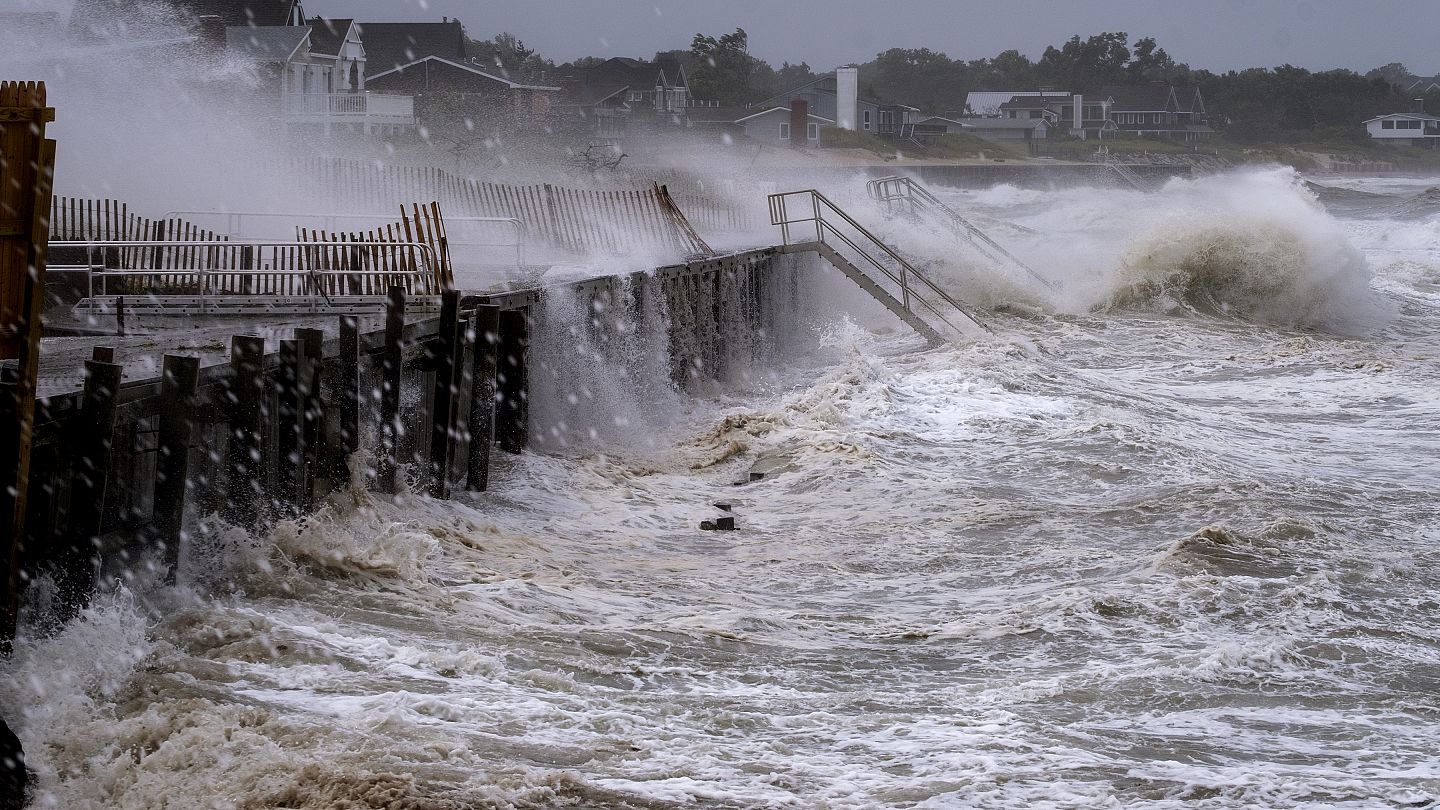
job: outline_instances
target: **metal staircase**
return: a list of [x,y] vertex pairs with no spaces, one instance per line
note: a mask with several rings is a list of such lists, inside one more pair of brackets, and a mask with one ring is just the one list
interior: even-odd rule
[[968,219],[943,202],[921,184],[906,176],[892,176],[867,181],[868,195],[891,212],[898,210],[908,214],[927,215],[940,222],[996,265],[1015,269],[1051,289],[1057,289],[1057,285],[1037,272],[1007,250]]
[[772,225],[780,226],[786,253],[814,252],[819,254],[883,305],[932,343],[971,336],[977,331],[990,332],[967,308],[931,281],[906,260],[818,191],[809,189],[768,195]]

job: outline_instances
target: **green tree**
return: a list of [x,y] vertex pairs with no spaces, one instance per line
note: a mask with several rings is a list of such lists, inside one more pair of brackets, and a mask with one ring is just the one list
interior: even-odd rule
[[1074,36],[1059,48],[1048,47],[1035,67],[1040,83],[1080,90],[1127,83],[1127,67],[1131,59],[1127,32],[1103,32],[1082,41],[1079,36]]
[[555,70],[554,63],[526,45],[512,34],[505,32],[485,41],[467,40],[467,54],[481,64],[496,71],[506,78],[526,78],[538,76]]
[[690,52],[693,59],[689,74],[691,93],[698,99],[718,101],[723,104],[739,104],[753,99],[754,92],[751,83],[756,61],[748,54],[748,34],[738,27],[734,32],[717,38],[697,33],[692,41]]

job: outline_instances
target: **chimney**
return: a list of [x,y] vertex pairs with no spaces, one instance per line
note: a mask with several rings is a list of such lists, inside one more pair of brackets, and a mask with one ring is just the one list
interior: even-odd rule
[[801,99],[791,101],[790,116],[791,146],[799,148],[808,147],[808,101]]
[[199,17],[197,23],[198,39],[197,44],[200,51],[220,52],[226,48],[226,37],[224,21],[219,15],[204,15]]
[[1084,138],[1083,102],[1084,98],[1082,94],[1075,94],[1073,97],[1073,125],[1071,134],[1077,137]]
[[855,131],[858,127],[858,66],[851,64],[836,69],[836,83],[837,97],[836,124],[838,128]]
[[1425,110],[1425,98],[1416,98],[1412,100],[1412,113],[1424,114]]

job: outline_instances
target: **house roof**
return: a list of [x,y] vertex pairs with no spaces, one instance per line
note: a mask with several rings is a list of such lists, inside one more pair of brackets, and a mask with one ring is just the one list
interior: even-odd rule
[[1044,118],[1024,119],[1011,119],[999,118],[997,119],[983,119],[970,122],[970,126],[976,129],[1026,129],[1038,127],[1049,127]]
[[1174,87],[1179,111],[1204,114],[1205,110],[1203,99],[1199,87],[1194,85],[1181,85]]
[[966,105],[972,114],[979,116],[998,116],[1000,112],[1000,106],[1010,100],[1019,97],[1043,96],[1047,95],[1053,98],[1064,98],[1071,94],[1061,91],[975,91],[967,94]]
[[482,70],[472,64],[458,62],[433,55],[418,59],[403,65],[398,65],[390,69],[367,75],[367,80],[372,82],[390,74],[400,74],[424,63],[436,63],[443,64],[504,85],[509,89],[556,91],[561,88],[551,86],[523,84]]
[[261,27],[231,26],[226,28],[226,50],[244,58],[260,61],[288,61],[300,50],[311,34],[311,28],[294,26],[267,26]]
[[339,55],[343,47],[350,30],[354,23],[353,19],[326,19],[317,17],[310,20],[311,34],[310,40],[312,53],[328,55]]
[[[799,86],[766,99],[760,104],[767,105],[784,105],[785,98],[813,89],[814,92],[823,94],[838,95],[837,86],[835,75],[833,73],[819,77]],[[899,107],[905,105],[881,105],[878,101],[859,94],[858,100],[871,105]]]
[[[783,112],[788,114],[791,110],[787,107],[776,106],[760,110],[749,115],[735,119],[736,124],[776,112]],[[812,114],[814,113],[807,113],[807,120],[812,119],[816,121],[833,124],[835,120]]]
[[1053,104],[1070,102],[1072,97],[1069,93],[1061,94],[1047,93],[1042,95],[1031,95],[1015,96],[1000,105],[999,109],[1003,110],[1010,109],[1046,109]]
[[1150,84],[1134,86],[1108,86],[1101,89],[1100,95],[1110,97],[1113,101],[1111,108],[1112,112],[1169,112],[1178,111],[1179,107],[1173,88],[1167,85]]
[[732,123],[754,112],[755,108],[746,106],[733,106],[703,107],[693,107],[686,109],[687,117],[691,123]]
[[930,116],[917,121],[916,124],[925,124],[936,121],[952,124],[964,128],[975,128],[976,122],[966,122],[941,116]]
[[614,57],[599,64],[580,69],[578,77],[582,84],[598,87],[629,87],[651,90],[663,83],[666,87],[686,87],[686,78],[682,67],[678,60],[672,57],[664,57],[653,62],[621,57]]
[[360,34],[366,53],[367,69],[381,71],[410,63],[428,56],[436,56],[463,63],[467,58],[463,28],[458,19],[439,23],[359,23]]
[[1368,123],[1372,121],[1385,120],[1403,119],[1427,121],[1440,121],[1440,116],[1421,113],[1393,113],[1366,119],[1363,123]]

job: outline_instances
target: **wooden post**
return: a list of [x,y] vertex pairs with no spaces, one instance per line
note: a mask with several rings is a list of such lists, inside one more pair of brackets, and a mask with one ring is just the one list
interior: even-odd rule
[[278,404],[277,460],[277,491],[275,505],[282,513],[295,514],[303,501],[305,437],[303,428],[304,396],[302,379],[304,372],[304,349],[300,340],[283,338],[280,342],[280,368],[277,380]]
[[336,474],[343,480],[347,474],[346,459],[360,448],[360,411],[359,336],[358,319],[354,316],[341,316],[339,325],[340,349],[338,382],[339,418],[338,433],[342,458]]
[[496,419],[496,436],[501,449],[513,454],[521,453],[527,442],[528,433],[527,351],[528,345],[527,311],[523,309],[505,310],[500,313],[497,379],[500,394]]
[[153,526],[158,542],[163,548],[169,581],[173,582],[176,575],[183,536],[183,519],[187,485],[189,453],[193,426],[194,398],[198,382],[199,358],[165,354],[163,362],[159,407],[158,449],[153,506]]
[[302,469],[303,481],[300,493],[299,507],[302,512],[309,512],[313,506],[315,481],[319,473],[319,455],[324,427],[324,412],[321,385],[321,371],[323,367],[323,355],[324,331],[319,329],[299,328],[294,331],[303,351],[302,370],[300,377],[302,397]]
[[70,491],[67,542],[56,567],[63,608],[68,615],[82,607],[94,587],[97,558],[97,541],[102,529],[107,478],[116,416],[116,400],[122,377],[122,367],[114,362],[114,350],[98,346],[94,351],[95,359],[85,362],[85,375],[80,412],[72,447],[74,455]]
[[501,310],[498,305],[479,305],[472,319],[475,332],[471,376],[472,391],[468,426],[470,436],[466,487],[472,491],[486,491],[488,484],[489,460],[493,442],[496,405],[496,374]]
[[401,341],[403,336],[405,313],[405,289],[399,285],[390,287],[387,309],[380,392],[380,443],[376,485],[378,491],[390,494],[395,493],[399,446],[401,383],[401,376],[403,359]]
[[455,377],[457,340],[459,291],[447,290],[442,293],[441,315],[438,334],[432,346],[434,358],[434,374],[432,420],[429,467],[431,496],[438,499],[449,499],[449,465],[454,434],[454,402],[456,395]]
[[29,478],[44,285],[56,142],[44,138],[45,124],[54,120],[54,109],[46,106],[45,83],[0,82],[0,360],[17,360],[12,385],[0,386],[0,513],[4,534],[0,539],[0,560],[6,568],[0,580],[0,651],[8,651],[16,627],[22,587],[21,560]]
[[264,445],[263,435],[262,404],[265,383],[262,373],[265,340],[257,336],[233,336],[232,341],[231,362],[232,376],[228,397],[230,405],[230,429],[228,455],[228,477],[224,514],[227,520],[238,526],[249,528],[258,523],[260,499],[266,488],[263,484],[261,463]]

